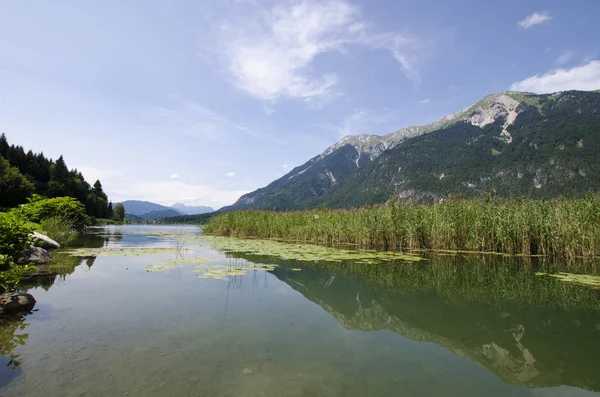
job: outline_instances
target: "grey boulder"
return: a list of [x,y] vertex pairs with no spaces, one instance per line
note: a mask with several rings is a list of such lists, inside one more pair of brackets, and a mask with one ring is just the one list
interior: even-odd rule
[[23,252],[22,257],[18,260],[18,264],[26,265],[32,263],[36,265],[45,264],[50,263],[52,259],[49,253],[46,249],[39,247],[32,247],[34,246],[26,248]]
[[25,293],[20,293],[14,292],[12,293],[5,293],[0,295],[0,314],[6,314],[20,312],[28,312],[32,310],[36,303],[36,302],[32,295]]

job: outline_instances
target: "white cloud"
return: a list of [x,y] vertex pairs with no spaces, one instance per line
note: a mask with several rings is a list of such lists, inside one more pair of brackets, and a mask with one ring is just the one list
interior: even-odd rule
[[233,77],[234,83],[249,94],[260,99],[271,100],[288,97],[308,100],[312,98],[328,96],[332,93],[332,87],[338,83],[338,76],[332,71],[319,72],[315,70],[315,60],[319,55],[332,52],[344,52],[349,45],[360,45],[375,49],[384,49],[390,52],[400,65],[405,75],[414,80],[419,80],[419,63],[415,53],[416,41],[396,33],[371,33],[362,17],[358,8],[343,0],[302,0],[291,3],[279,4],[268,10],[261,10],[258,16],[245,15],[239,20],[227,22],[220,25],[220,41],[226,60],[227,67]]
[[544,24],[555,18],[547,12],[534,12],[534,13],[522,20],[518,22],[518,26],[526,29],[540,24]]
[[110,198],[115,202],[131,199],[145,200],[158,203],[165,205],[171,205],[176,202],[184,202],[189,205],[207,205],[216,209],[233,203],[242,195],[248,192],[248,190],[230,190],[211,185],[193,184],[180,181],[151,181],[147,182],[138,182],[115,185],[111,185],[111,189],[105,189]]
[[174,173],[170,176],[170,179],[179,179],[180,177],[178,174]]
[[421,104],[426,104],[430,103],[430,99],[428,98],[426,98],[418,102]]
[[201,137],[213,140],[218,139],[233,131],[249,133],[245,127],[217,113],[212,110],[193,101],[187,100],[180,98],[174,98],[174,102],[168,106],[156,106],[151,111],[154,117],[153,122],[157,124],[155,127],[159,127],[172,132],[176,132],[184,135]]
[[225,174],[227,177],[232,177],[236,175],[234,172],[229,172]]
[[270,115],[275,112],[275,111],[274,107],[268,105],[264,105],[264,108],[265,114]]
[[356,108],[353,113],[345,117],[341,125],[337,127],[332,128],[337,131],[340,138],[350,135],[367,134],[374,134],[382,132],[380,131],[375,131],[382,128],[380,127],[386,125],[395,120],[389,111],[379,112],[373,112],[360,108]]
[[106,169],[102,169],[94,167],[88,166],[75,166],[74,168],[81,172],[84,177],[88,183],[92,185],[96,180],[100,180],[103,186],[108,182],[113,181],[124,180],[126,176],[122,171],[118,170]]
[[575,55],[575,52],[571,51],[566,51],[561,54],[561,55],[557,57],[556,62],[559,65],[564,65],[568,63],[572,60]]
[[577,66],[569,69],[565,68],[557,69],[552,70],[542,75],[536,75],[515,83],[510,86],[510,90],[531,92],[538,93],[549,93],[568,90],[596,90],[600,89],[600,61],[595,60],[583,65]]

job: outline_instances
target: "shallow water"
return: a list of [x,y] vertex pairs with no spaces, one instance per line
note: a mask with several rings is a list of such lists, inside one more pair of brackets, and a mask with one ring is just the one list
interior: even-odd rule
[[[529,262],[514,258],[426,254],[423,261],[394,260],[379,264],[293,260],[262,255],[258,252],[240,253],[198,236],[200,229],[187,226],[125,226],[94,230],[80,242],[83,248],[175,248],[167,253],[79,258],[55,252],[55,264],[26,283],[38,302],[33,313],[23,317],[0,320],[0,374],[0,396],[506,396],[592,396],[600,393],[600,290],[535,275],[535,271],[565,270],[566,265]],[[595,273],[593,265],[570,265],[567,271]],[[221,270],[212,277],[201,277],[211,265]],[[168,265],[161,271],[154,271],[157,266],[179,260],[182,266]],[[190,262],[194,256],[203,258],[197,266]],[[223,271],[233,271],[234,276],[223,276]],[[264,269],[251,264],[269,265]]]

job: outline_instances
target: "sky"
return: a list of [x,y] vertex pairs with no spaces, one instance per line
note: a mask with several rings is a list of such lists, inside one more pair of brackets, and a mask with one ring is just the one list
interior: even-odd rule
[[473,104],[487,94],[511,90],[544,93],[570,89],[600,89],[600,0],[561,1],[379,0],[184,0],[22,1],[0,0],[0,132],[5,132],[9,141],[56,159],[62,153],[69,167],[79,169],[92,184],[99,177],[112,202],[138,198],[168,205],[178,202],[217,208],[235,202],[242,194],[260,188],[325,150],[345,135],[365,133],[383,135],[407,126],[427,124]]

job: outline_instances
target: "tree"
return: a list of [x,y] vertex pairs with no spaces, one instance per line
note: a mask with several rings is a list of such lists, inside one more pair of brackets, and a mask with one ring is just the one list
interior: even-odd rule
[[124,207],[121,203],[117,203],[119,204],[116,204],[113,210],[114,215],[114,219],[118,221],[123,221],[125,216],[125,211]]
[[0,156],[7,157],[10,149],[5,133],[2,133],[0,136]]
[[107,218],[113,214],[108,214],[108,200],[107,196],[103,191],[101,183],[98,179],[94,184],[90,194],[87,200],[92,202],[91,207],[93,210],[93,216],[100,218]]
[[28,197],[34,192],[34,185],[23,175],[19,171],[16,167],[12,167],[7,160],[0,156],[0,207],[9,208],[26,202]]
[[109,201],[108,205],[107,214],[108,215],[107,218],[112,218],[114,215],[113,206],[112,201]]

